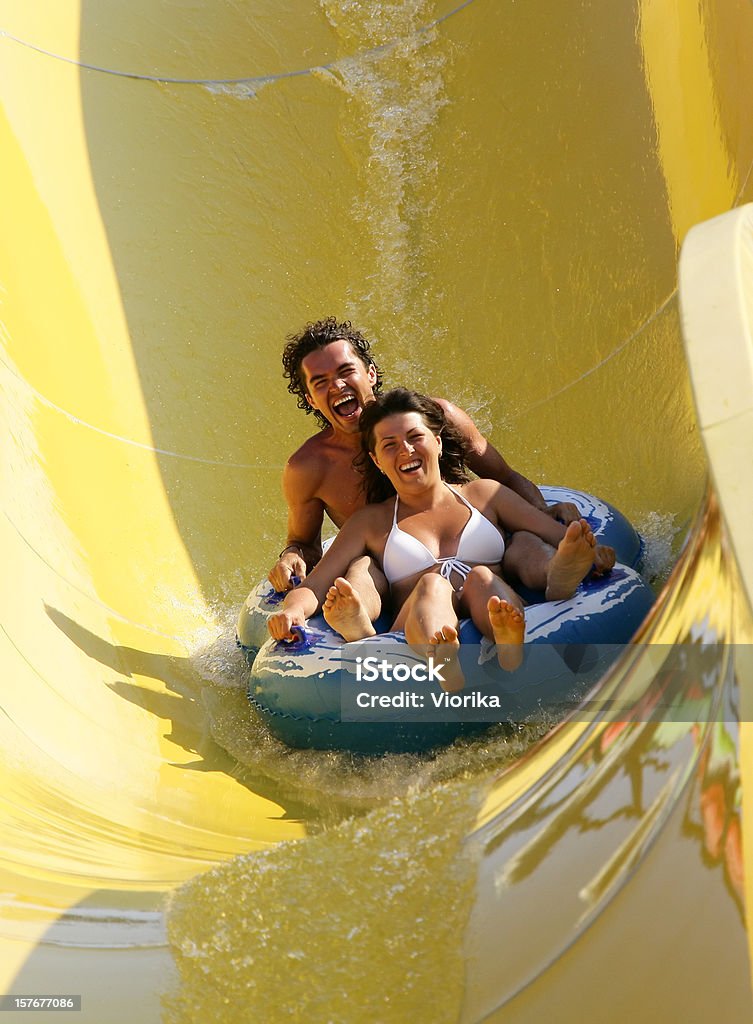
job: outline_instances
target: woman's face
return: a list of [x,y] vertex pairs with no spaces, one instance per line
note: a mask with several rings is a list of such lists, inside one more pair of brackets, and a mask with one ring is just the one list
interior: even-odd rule
[[441,452],[441,438],[433,434],[419,412],[409,412],[390,415],[379,422],[374,429],[374,449],[371,456],[377,467],[385,473],[398,493],[431,484],[441,478],[439,467],[439,456]]

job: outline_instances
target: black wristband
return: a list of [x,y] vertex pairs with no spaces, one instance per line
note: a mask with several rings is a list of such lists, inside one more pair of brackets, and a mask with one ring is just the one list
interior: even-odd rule
[[283,555],[289,551],[293,550],[297,552],[301,558],[305,560],[302,548],[297,544],[290,544],[285,547],[281,551],[278,556],[278,562],[282,557]]

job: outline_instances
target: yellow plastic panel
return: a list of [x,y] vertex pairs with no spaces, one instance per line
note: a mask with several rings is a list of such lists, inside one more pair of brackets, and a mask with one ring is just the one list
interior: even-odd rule
[[753,204],[748,204],[733,213],[723,215],[693,229],[684,246],[680,268],[682,291],[683,328],[693,377],[699,418],[715,481],[749,597],[753,594],[753,542],[749,532],[751,492],[746,468],[753,440]]

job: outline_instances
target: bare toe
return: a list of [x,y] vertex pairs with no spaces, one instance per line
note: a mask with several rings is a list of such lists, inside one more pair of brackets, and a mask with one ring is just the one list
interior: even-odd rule
[[497,649],[497,659],[501,668],[506,671],[513,671],[519,667],[523,658],[523,645],[525,629],[525,620],[523,612],[506,600],[493,596],[489,600],[487,606],[494,639]]
[[448,692],[456,692],[464,688],[465,682],[458,658],[460,646],[459,635],[456,628],[450,625],[445,625],[432,634],[429,644],[429,655],[441,669],[442,677],[442,688]]
[[525,622],[523,612],[507,601],[493,595],[488,602],[487,607],[495,643],[500,644],[523,644]]

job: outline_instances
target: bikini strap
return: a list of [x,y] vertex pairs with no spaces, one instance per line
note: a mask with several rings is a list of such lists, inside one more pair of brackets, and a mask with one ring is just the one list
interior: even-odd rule
[[440,575],[451,583],[450,577],[452,572],[456,572],[464,583],[472,568],[473,567],[454,556],[437,560],[440,567]]
[[451,487],[450,484],[444,481],[446,487],[464,503],[471,511],[471,513],[478,510],[465,498],[463,494]]

